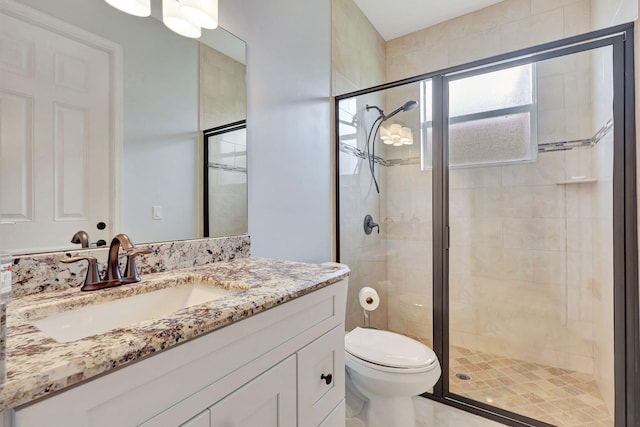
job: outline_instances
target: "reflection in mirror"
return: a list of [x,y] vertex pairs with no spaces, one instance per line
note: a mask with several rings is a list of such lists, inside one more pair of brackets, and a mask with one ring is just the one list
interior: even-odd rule
[[204,190],[204,236],[236,235],[247,231],[247,216],[239,213],[247,211],[246,125],[245,120],[205,130],[204,133],[204,156],[205,161]]
[[[158,19],[134,17],[114,9],[102,0],[0,0],[0,100],[0,188],[0,247],[15,254],[81,248],[70,241],[78,231],[85,230],[91,242],[108,241],[115,233],[126,232],[139,243],[203,237],[203,151],[202,130],[246,119],[245,44],[223,29],[205,30],[200,40],[187,39],[168,30]],[[226,208],[215,206],[227,218],[244,218],[244,224],[234,228],[234,234],[246,233],[246,201]],[[161,0],[152,0],[152,16],[161,16]],[[238,205],[243,212],[230,211]]]

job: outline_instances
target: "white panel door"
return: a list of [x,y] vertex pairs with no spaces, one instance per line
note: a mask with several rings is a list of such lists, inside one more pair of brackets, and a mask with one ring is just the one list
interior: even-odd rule
[[[0,13],[0,239],[3,248],[15,253],[71,248],[70,239],[77,230],[86,230],[94,241],[101,239],[108,240],[112,234],[112,169],[111,54],[58,31],[49,29]],[[98,222],[104,222],[107,226],[103,231],[96,228]]]
[[234,392],[210,408],[211,427],[296,427],[296,365],[295,356],[291,356]]

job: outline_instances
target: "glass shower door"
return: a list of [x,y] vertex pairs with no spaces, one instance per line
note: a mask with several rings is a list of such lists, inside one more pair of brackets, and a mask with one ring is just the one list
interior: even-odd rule
[[448,153],[449,178],[448,201],[450,235],[448,273],[448,335],[449,391],[457,396],[486,406],[513,413],[541,422],[561,426],[613,426],[614,405],[613,322],[613,73],[612,48],[608,46],[536,62],[488,71],[477,70],[445,77],[444,90],[448,103]]

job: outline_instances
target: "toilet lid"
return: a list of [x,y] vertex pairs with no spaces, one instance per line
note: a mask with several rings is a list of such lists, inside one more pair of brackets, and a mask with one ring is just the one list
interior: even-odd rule
[[434,363],[436,356],[433,350],[419,342],[403,335],[387,331],[357,327],[345,336],[345,350],[351,354],[359,358],[378,365],[401,368],[416,368],[428,366]]

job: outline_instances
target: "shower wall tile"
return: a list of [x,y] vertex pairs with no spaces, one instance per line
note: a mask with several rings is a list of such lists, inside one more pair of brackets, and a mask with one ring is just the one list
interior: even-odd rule
[[571,150],[566,153],[566,164],[565,177],[567,181],[576,177],[583,177],[592,178],[594,175],[592,169],[593,157],[593,150]]
[[557,152],[540,153],[536,162],[502,166],[502,186],[526,186],[549,185],[554,185],[565,180],[564,171],[565,151],[555,151]]
[[[502,186],[503,199],[509,201],[505,205],[503,211],[503,218],[533,218],[534,202],[533,196],[534,190],[539,187],[533,186]],[[540,209],[537,206],[536,209]]]
[[[592,197],[588,184],[557,185],[565,179],[565,171],[573,161],[589,159],[589,155],[570,156],[565,152],[540,153],[538,162],[497,167],[504,186],[496,188],[492,186],[468,189],[471,172],[460,173],[454,178],[458,189],[451,190],[451,236],[450,265],[451,302],[460,309],[469,308],[469,313],[456,313],[460,319],[476,318],[475,334],[462,320],[452,322],[452,342],[479,350],[589,373],[593,372],[594,315],[589,311],[595,308],[592,274],[588,268],[597,261],[591,258]],[[577,219],[567,217],[572,210]],[[572,200],[578,205],[572,209]],[[532,346],[538,340],[540,347]],[[552,334],[548,341],[545,334]],[[474,200],[469,203],[470,193]]]
[[492,28],[485,33],[479,31],[475,33],[473,38],[453,39],[448,46],[448,58],[450,63],[464,63],[497,55],[500,53],[501,35],[498,28]]
[[557,107],[545,110],[539,110],[537,114],[538,123],[537,130],[537,139],[539,144],[553,143],[554,142],[567,140],[565,130],[565,108],[556,106]]
[[[532,204],[531,216],[535,218],[564,218],[566,214],[565,197],[565,186],[553,185],[549,185],[547,186],[533,186],[527,189],[527,190],[531,192]],[[505,196],[505,200],[508,200]]]
[[502,178],[501,167],[497,166],[487,166],[489,167],[475,168],[454,168],[450,170],[450,188],[456,189],[461,188],[473,188],[500,187],[502,184]]
[[[525,18],[507,23],[501,26],[501,45],[502,51],[510,51],[524,48],[531,45],[544,43],[563,38],[564,34],[564,17],[562,8],[555,8],[551,10],[542,12],[534,12],[532,7],[532,15]],[[540,0],[532,0],[532,6],[538,2]]]
[[332,94],[336,95],[350,91],[373,86],[385,82],[385,42],[352,0],[332,0]]
[[565,253],[560,251],[533,251],[533,267],[534,271],[533,280],[535,283],[550,284],[548,285],[554,284],[560,287],[564,276],[565,276],[565,268],[566,262],[565,257]]
[[548,7],[538,7],[539,0],[507,0],[483,9],[387,42],[386,46],[387,64],[387,81],[394,81],[510,51],[523,48],[577,34],[590,26],[589,0],[572,0],[560,2],[549,2]]
[[[582,62],[579,57],[575,57],[574,61],[576,70],[568,72],[565,70],[563,74],[564,78],[564,89],[565,107],[581,107],[590,106],[592,101],[591,90],[592,84],[591,80],[592,72],[592,68],[591,61],[587,62]],[[589,127],[585,131],[586,135],[592,135],[595,131]],[[589,59],[592,54],[587,52],[579,55]],[[588,116],[583,118],[591,122],[591,117]],[[603,118],[604,122],[609,118]]]
[[534,249],[543,250],[546,248],[545,243],[545,224],[542,220],[534,221],[530,219],[510,218],[503,218],[504,238],[504,247],[510,249],[510,248],[519,249]]
[[[531,14],[538,14],[570,5],[577,3],[575,0],[536,0],[531,2]],[[589,6],[587,4],[587,12]]]
[[540,111],[545,111],[561,109],[565,108],[565,80],[563,74],[564,70],[558,73],[544,73],[544,67],[537,66],[537,71],[537,106]]
[[473,215],[476,217],[500,217],[503,209],[503,200],[502,189],[499,187],[485,187],[481,188],[475,188],[473,191]]
[[463,218],[469,218],[474,216],[475,208],[475,190],[468,188],[462,188],[460,189],[451,189],[450,192],[451,196],[450,198],[449,209],[452,217]]
[[504,279],[531,281],[533,280],[533,253],[529,250],[511,249],[503,251],[502,270],[501,274],[498,276]]
[[579,34],[589,32],[592,28],[590,6],[591,8],[591,0],[583,0],[578,2],[569,2],[564,9],[564,29],[566,34]]

